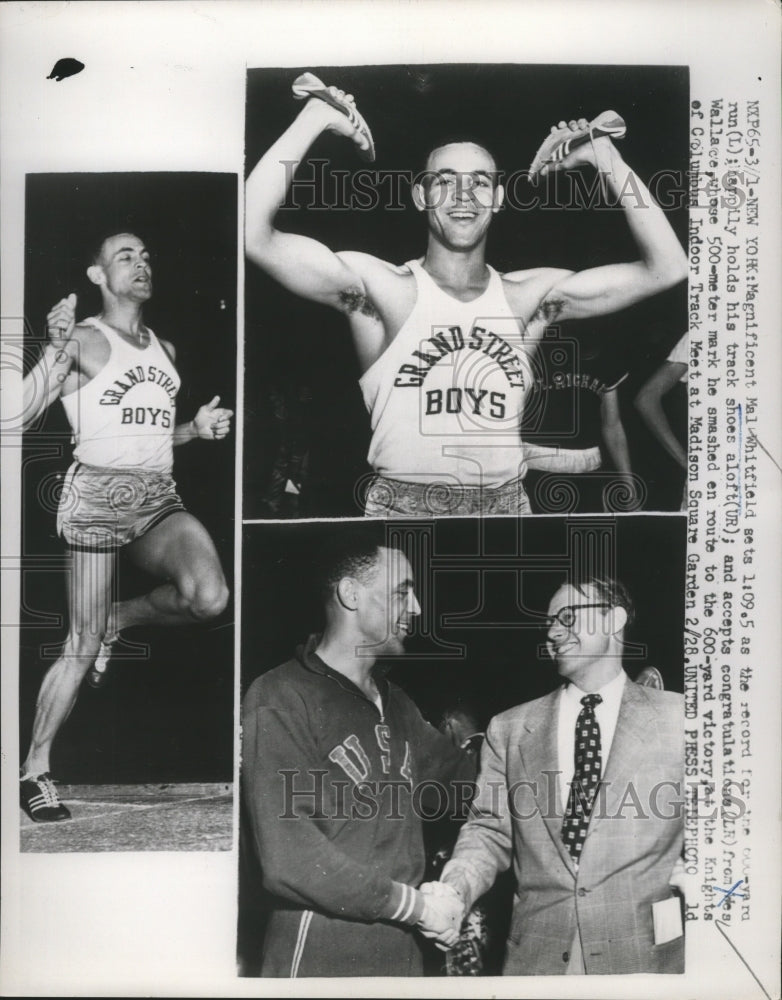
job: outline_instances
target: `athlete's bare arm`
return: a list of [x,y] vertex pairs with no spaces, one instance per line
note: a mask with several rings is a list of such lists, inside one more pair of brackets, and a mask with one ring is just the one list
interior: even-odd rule
[[[219,440],[225,437],[230,431],[230,421],[234,411],[219,407],[220,397],[216,395],[210,402],[200,407],[192,420],[176,425],[173,434],[173,445],[177,446],[199,438],[210,440]],[[176,360],[176,348],[169,340],[157,339],[173,364]]]
[[632,472],[630,454],[621,413],[618,387],[606,390],[601,403],[601,426],[602,438],[617,471],[624,475],[628,475]]
[[[192,420],[176,425],[173,434],[173,445],[177,446],[199,438],[207,440],[222,440],[230,431],[230,421],[234,411],[219,407],[220,397],[216,395],[210,402],[200,407]],[[176,359],[176,349],[170,341],[158,338],[159,342],[173,364]]]
[[[597,168],[604,174],[609,192],[621,206],[639,252],[639,259],[633,262],[608,265],[577,272],[563,272],[541,299],[535,311],[535,320],[548,324],[561,320],[593,317],[617,311],[673,286],[686,278],[688,270],[687,257],[663,212],[653,199],[647,187],[625,162],[609,138],[604,137],[579,146],[558,165],[557,169],[569,169],[586,164]],[[514,274],[507,276],[512,281]]]
[[299,235],[282,232],[275,227],[275,217],[286,197],[296,169],[317,137],[327,129],[361,142],[358,133],[342,113],[320,100],[310,99],[291,125],[264,155],[253,170],[246,183],[246,255],[255,263],[289,290],[308,299],[348,312],[370,308],[362,278],[343,258],[316,240]]
[[207,440],[220,440],[228,435],[230,428],[230,421],[233,414],[233,410],[219,407],[220,397],[216,395],[210,402],[201,406],[191,421],[176,425],[173,436],[173,445],[177,446],[199,438]]
[[687,452],[674,433],[662,404],[663,397],[676,386],[687,369],[685,364],[666,360],[650,377],[637,394],[634,402],[636,408],[649,428],[672,458],[683,468],[687,468]]
[[75,317],[77,298],[74,293],[56,303],[47,315],[46,321],[48,341],[37,364],[28,372],[23,381],[23,403],[24,407],[23,430],[27,429],[56,399],[77,389],[95,375],[108,360],[109,348],[102,334],[90,326],[76,324]]
[[528,346],[533,346],[543,335],[547,326],[557,321],[556,307],[548,298],[552,290],[576,272],[566,269],[545,267],[507,273],[503,275],[503,285],[507,299],[520,325],[523,339]]
[[60,348],[48,343],[44,348],[41,358],[23,379],[23,430],[27,430],[47,407],[62,394],[63,384],[71,371],[77,354],[76,343],[71,339]]
[[334,252],[318,241],[300,235],[285,233],[276,228],[275,217],[286,197],[296,168],[318,136],[325,130],[334,131],[361,144],[363,140],[344,115],[323,101],[310,99],[289,128],[261,159],[248,178],[246,188],[246,252],[248,257],[290,291],[316,302],[336,308],[348,317],[361,371],[366,371],[385,349],[411,311],[415,297],[415,283],[410,272],[393,266],[371,255],[357,252]]
[[[110,347],[103,333],[90,324],[75,324],[77,298],[74,293],[56,304],[47,316],[47,330],[48,340],[37,363],[23,379],[23,430],[27,430],[47,407],[58,398],[79,389],[97,375],[110,358]],[[175,446],[200,437],[209,440],[220,440],[228,434],[233,411],[219,407],[220,397],[216,395],[210,402],[200,407],[193,419],[175,428],[173,442]],[[169,341],[160,341],[173,363],[176,350]]]
[[350,322],[351,332],[361,372],[365,372],[391,343],[412,311],[417,296],[416,283],[411,270],[406,265],[396,266],[365,253],[346,251],[337,255],[349,268],[361,277],[364,291],[360,294],[354,294],[350,289],[342,295],[342,307]]

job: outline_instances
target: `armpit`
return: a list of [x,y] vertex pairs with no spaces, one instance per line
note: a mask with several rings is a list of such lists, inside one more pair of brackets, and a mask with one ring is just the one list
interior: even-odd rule
[[350,288],[344,290],[339,293],[339,298],[340,306],[347,314],[351,315],[358,312],[372,318],[379,319],[379,315],[373,304],[363,291],[358,288]]
[[546,297],[539,305],[534,314],[534,319],[544,322],[548,324],[553,323],[560,315],[564,307],[564,303],[563,299],[556,297]]

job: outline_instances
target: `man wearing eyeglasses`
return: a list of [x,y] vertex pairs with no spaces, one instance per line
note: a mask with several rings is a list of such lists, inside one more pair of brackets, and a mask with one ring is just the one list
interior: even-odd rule
[[478,789],[471,813],[440,880],[421,889],[451,898],[454,910],[466,911],[492,884],[498,874],[513,864],[517,887],[503,971],[507,975],[665,973],[683,972],[683,941],[680,903],[669,885],[683,845],[683,798],[684,724],[682,695],[633,684],[622,668],[624,633],[633,618],[633,604],[621,582],[605,576],[592,576],[566,581],[552,597],[545,620],[547,649],[565,683],[547,696],[511,709],[491,721],[483,747]]
[[625,134],[625,122],[612,111],[589,124],[583,117],[554,125],[530,166],[529,178],[586,167],[597,169],[621,209],[639,254],[636,261],[576,270],[538,266],[501,274],[485,263],[489,225],[505,203],[505,191],[492,153],[472,141],[449,141],[430,149],[424,171],[412,181],[413,202],[429,224],[425,254],[398,267],[369,253],[348,250],[335,253],[317,240],[277,228],[277,215],[293,190],[294,171],[324,131],[353,140],[367,159],[375,159],[371,134],[352,97],[307,73],[293,82],[294,96],[309,99],[295,120],[254,166],[246,183],[246,252],[248,259],[294,294],[337,310],[348,318],[361,375],[359,383],[373,431],[367,458],[375,473],[366,495],[365,513],[376,518],[529,513],[531,507],[521,482],[527,467],[518,430],[533,375],[535,349],[552,323],[611,314],[672,287],[687,277],[687,258],[666,216],[611,141]]

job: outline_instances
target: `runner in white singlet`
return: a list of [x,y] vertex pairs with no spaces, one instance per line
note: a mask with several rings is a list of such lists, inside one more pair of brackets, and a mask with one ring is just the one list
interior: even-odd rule
[[170,474],[173,467],[173,436],[177,392],[180,386],[180,379],[170,355],[152,331],[147,327],[147,344],[142,348],[130,343],[118,332],[98,317],[81,320],[80,326],[92,326],[106,339],[111,351],[109,361],[94,377],[76,392],[60,397],[75,437],[74,459],[85,464],[107,468],[144,468]]
[[390,346],[360,378],[360,386],[371,417],[372,435],[368,460],[381,476],[412,482],[453,481],[454,486],[497,488],[524,473],[523,453],[517,433],[524,401],[531,379],[524,335],[506,299],[500,276],[491,268],[487,288],[477,299],[464,303],[442,290],[416,260],[406,264],[416,279],[416,301],[412,311]]
[[[687,258],[664,214],[606,134],[579,145],[545,171],[598,165],[610,197],[620,205],[638,249],[638,260],[579,272],[547,267],[495,275],[485,262],[487,227],[505,199],[493,157],[485,148],[466,141],[434,148],[412,191],[415,207],[427,216],[427,249],[417,265],[396,266],[371,255],[352,251],[335,253],[312,238],[280,232],[273,223],[294,178],[289,165],[301,162],[318,136],[327,129],[353,139],[361,149],[367,149],[367,134],[354,126],[353,97],[331,87],[329,100],[313,97],[252,170],[246,185],[246,249],[247,257],[292,292],[347,314],[362,374],[361,385],[371,417],[373,433],[369,459],[377,475],[367,494],[367,513],[382,516],[482,513],[524,513],[530,509],[521,484],[525,464],[518,442],[504,442],[512,420],[517,434],[523,402],[501,364],[528,366],[537,341],[552,322],[615,312],[676,284],[687,276]],[[467,338],[478,326],[498,335],[497,352],[469,346]],[[582,134],[589,124],[583,119],[559,123],[559,128]],[[516,332],[508,339],[490,323],[514,321]],[[465,337],[465,345],[456,347],[448,336]],[[458,325],[459,335],[444,332]],[[420,348],[407,344],[420,337]]]
[[[61,656],[45,674],[37,702],[30,749],[21,769],[20,804],[37,822],[67,819],[70,811],[61,803],[49,774],[51,744],[73,707],[84,676],[98,687],[120,630],[138,624],[183,624],[210,619],[224,611],[229,595],[215,546],[203,525],[184,509],[172,479],[173,447],[198,438],[218,440],[228,435],[232,411],[219,407],[219,396],[202,406],[191,421],[176,424],[176,396],[180,382],[172,345],[159,339],[143,322],[142,308],[153,292],[149,253],[137,236],[123,232],[104,239],[86,273],[100,289],[103,305],[101,315],[75,324],[76,295],[70,295],[55,306],[46,318],[50,343],[24,380],[24,420],[26,428],[59,396],[75,436],[74,462],[65,481],[58,512],[58,527],[69,548],[69,632]],[[142,597],[111,603],[115,563],[120,547],[139,566],[165,582]]]

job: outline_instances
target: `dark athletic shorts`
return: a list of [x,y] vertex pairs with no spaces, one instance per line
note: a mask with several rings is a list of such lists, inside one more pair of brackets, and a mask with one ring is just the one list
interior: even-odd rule
[[137,539],[175,512],[185,510],[171,474],[135,469],[105,469],[74,462],[66,475],[58,507],[57,531],[71,548],[92,551],[112,551]]

